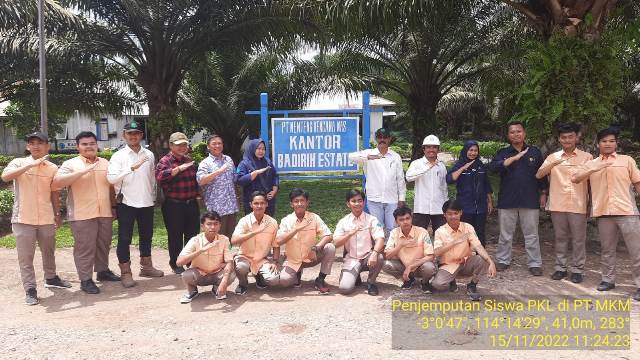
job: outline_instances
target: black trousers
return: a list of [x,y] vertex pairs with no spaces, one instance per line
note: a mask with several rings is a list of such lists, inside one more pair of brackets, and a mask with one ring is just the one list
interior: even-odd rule
[[193,237],[198,234],[200,225],[199,210],[197,200],[181,201],[174,200],[167,198],[162,206],[162,213],[168,235],[168,246],[170,259],[169,263],[171,267],[175,267],[178,256],[186,243]]
[[146,257],[151,256],[151,252],[153,232],[153,224],[154,210],[153,206],[140,208],[132,207],[121,203],[117,205],[118,235],[118,241],[116,251],[119,263],[125,263],[130,261],[130,247],[132,240],[134,224],[137,220],[138,227],[139,243],[140,257]]
[[438,228],[446,223],[446,221],[443,215],[434,215],[428,214],[414,213],[413,216],[412,223],[413,225],[422,227],[426,229],[431,222],[432,229],[435,236],[435,232]]
[[463,212],[461,219],[461,221],[471,224],[474,228],[478,237],[484,248],[486,246],[485,229],[487,215],[486,213],[474,214],[468,214]]

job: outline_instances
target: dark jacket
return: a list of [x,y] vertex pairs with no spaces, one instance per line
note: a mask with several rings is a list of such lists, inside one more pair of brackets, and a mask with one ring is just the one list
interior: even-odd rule
[[470,161],[467,156],[468,149],[474,145],[479,146],[478,141],[470,140],[465,143],[458,160],[448,172],[446,177],[447,183],[451,184],[455,183],[457,191],[456,199],[462,203],[464,214],[483,214],[488,212],[487,195],[493,193],[485,165],[481,161],[479,156],[475,160],[471,166],[461,173],[457,180],[453,180],[452,173],[458,170]]
[[[255,191],[262,191],[266,193],[272,191],[273,186],[279,186],[279,177],[271,161],[266,156],[259,160],[255,155],[255,151],[260,143],[264,143],[263,139],[254,139],[249,142],[243,156],[243,158],[236,169],[238,177],[237,183],[243,187],[243,204],[247,206],[250,202],[250,195]],[[264,173],[259,175],[252,181],[251,176],[252,171],[264,168],[269,166],[270,169]],[[275,197],[269,202],[269,206],[275,205]]]

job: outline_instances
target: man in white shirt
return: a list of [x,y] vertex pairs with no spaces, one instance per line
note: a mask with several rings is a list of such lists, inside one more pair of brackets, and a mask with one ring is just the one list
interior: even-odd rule
[[377,149],[366,149],[362,151],[349,154],[349,160],[354,163],[362,164],[364,173],[366,177],[366,184],[365,191],[369,213],[376,217],[387,233],[395,227],[394,210],[405,205],[406,193],[406,187],[401,156],[389,148],[392,138],[388,128],[379,128],[375,134],[377,145]]
[[121,282],[124,287],[132,287],[137,284],[133,279],[130,266],[130,248],[133,232],[134,221],[138,223],[140,258],[140,277],[160,277],[164,275],[162,271],[155,269],[152,264],[151,253],[155,192],[154,154],[140,145],[144,134],[139,123],[133,121],[124,125],[123,137],[127,145],[113,154],[110,160],[108,168],[107,179],[115,187],[117,207],[118,233],[117,255],[121,272]]
[[413,225],[422,227],[426,229],[431,222],[433,234],[442,225],[445,223],[442,210],[442,206],[448,198],[448,193],[446,179],[447,170],[445,164],[437,159],[437,155],[439,151],[440,143],[439,139],[434,135],[428,135],[423,141],[423,151],[425,156],[411,162],[406,174],[406,180],[409,182],[415,181],[414,215],[413,220]]

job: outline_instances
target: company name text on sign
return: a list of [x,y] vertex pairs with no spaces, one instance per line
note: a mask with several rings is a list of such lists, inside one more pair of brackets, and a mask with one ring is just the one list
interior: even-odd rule
[[272,118],[273,160],[278,172],[356,171],[358,166],[348,161],[348,153],[358,151],[359,118],[355,117],[342,117],[338,118]]

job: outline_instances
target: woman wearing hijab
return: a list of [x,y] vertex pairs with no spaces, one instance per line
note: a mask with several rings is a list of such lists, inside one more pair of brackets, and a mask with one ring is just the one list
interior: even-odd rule
[[249,214],[253,211],[250,207],[250,196],[255,191],[262,191],[267,194],[268,206],[266,213],[270,216],[274,216],[275,210],[276,195],[279,187],[279,178],[271,161],[265,156],[266,152],[265,142],[261,139],[254,139],[249,142],[243,156],[243,159],[238,166],[237,170],[238,176],[238,184],[243,187],[243,201],[245,214]]
[[485,237],[485,226],[487,214],[491,212],[493,208],[492,199],[492,190],[486,169],[479,156],[479,145],[477,141],[469,140],[464,145],[457,162],[448,172],[446,177],[447,183],[451,184],[455,183],[457,191],[457,200],[461,202],[463,206],[462,221],[471,224],[474,228],[483,246],[486,244]]

